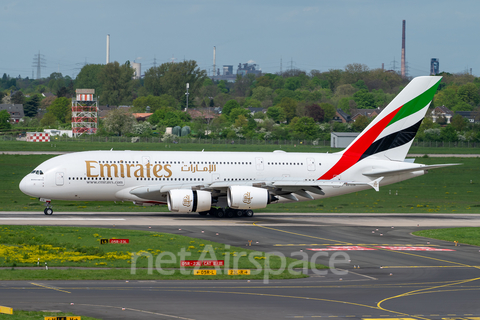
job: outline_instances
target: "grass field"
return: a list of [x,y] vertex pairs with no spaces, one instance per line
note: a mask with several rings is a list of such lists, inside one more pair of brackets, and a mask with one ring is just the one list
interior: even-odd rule
[[[13,315],[0,314],[0,320],[44,320],[45,317],[50,317],[79,316],[73,313],[53,312],[31,311],[13,310]],[[100,319],[85,316],[81,316],[81,320],[98,320]]]
[[[235,276],[228,275],[228,269],[244,269],[255,270],[259,274],[248,275],[249,279],[264,279],[264,270],[281,270],[283,261],[288,265],[299,261],[288,257],[284,260],[275,255],[184,236],[146,231],[100,228],[31,226],[0,226],[0,267],[10,267],[0,270],[0,280],[20,280],[24,279],[37,280],[133,279],[160,279],[164,280],[183,279],[241,279],[246,277],[241,275]],[[223,260],[225,265],[218,268],[216,276],[203,275],[199,276],[192,274],[193,267],[181,267],[181,260]],[[270,278],[282,279],[304,277],[296,273],[291,273],[286,270]],[[130,239],[128,244],[99,243],[101,239]],[[34,267],[34,269],[15,269],[18,267]],[[201,269],[212,269],[212,266],[202,266]],[[318,268],[326,268],[322,265],[314,265]],[[63,267],[67,269],[56,269],[51,267]],[[131,272],[134,267],[135,273]]]
[[[144,142],[133,143],[129,142],[118,142],[113,140],[119,137],[107,138],[95,137],[95,139],[101,138],[103,141],[91,141],[70,139],[67,141],[62,140],[63,138],[54,139],[49,143],[33,143],[21,141],[2,141],[0,137],[0,155],[2,151],[53,151],[62,152],[77,151],[100,150],[139,150],[172,151],[201,151],[203,148],[206,151],[238,151],[261,152],[269,152],[280,149],[289,152],[335,152],[342,150],[328,146],[323,146],[323,142],[318,146],[306,145],[289,141],[261,144],[242,144],[250,142],[242,141],[234,144],[228,143],[212,143],[212,140],[202,140],[196,143],[181,143],[175,144],[171,143],[153,142],[150,143]],[[480,154],[479,148],[455,147],[412,147],[409,153],[420,154]]]
[[[283,204],[274,204],[256,212],[272,212],[365,213],[480,213],[480,200],[478,196],[480,192],[480,158],[422,158],[417,158],[416,162],[427,164],[450,163],[460,163],[464,165],[432,170],[426,175],[388,186],[381,187],[379,192],[369,190],[337,197],[314,201]],[[36,211],[43,215],[43,204],[36,199],[26,196],[19,190],[18,185],[21,179],[39,164],[53,156],[49,155],[0,155],[0,211]],[[79,212],[86,211],[103,212],[166,212],[168,208],[164,206],[156,207],[139,207],[129,203],[70,201],[52,201],[55,211]]]
[[414,235],[435,239],[448,241],[452,242],[457,241],[461,244],[467,244],[471,245],[480,246],[480,228],[476,227],[465,227],[461,228],[452,228],[436,229],[424,230],[413,232]]

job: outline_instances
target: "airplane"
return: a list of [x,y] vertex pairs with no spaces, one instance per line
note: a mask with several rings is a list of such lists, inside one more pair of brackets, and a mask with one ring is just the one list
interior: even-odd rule
[[45,214],[52,215],[51,200],[109,201],[131,201],[135,204],[143,206],[166,204],[171,212],[182,213],[198,212],[201,216],[209,214],[216,217],[253,217],[253,211],[274,203],[316,200],[360,191],[372,188],[378,191],[379,187],[420,176],[433,169],[457,164],[423,165],[405,158],[441,80],[440,76],[424,76],[413,79],[345,150],[334,153],[289,153],[279,150],[271,152],[184,152],[152,151],[86,151],[57,156],[44,162],[23,178],[19,185],[22,192],[46,203]]

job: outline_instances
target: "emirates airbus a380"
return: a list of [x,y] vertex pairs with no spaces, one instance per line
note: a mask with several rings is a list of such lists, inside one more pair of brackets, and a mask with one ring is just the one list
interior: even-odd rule
[[170,211],[181,213],[197,212],[202,215],[210,214],[218,217],[253,216],[253,209],[263,208],[272,203],[316,200],[350,193],[372,188],[378,191],[380,187],[425,174],[430,169],[447,166],[453,164],[431,165],[415,164],[405,158],[442,78],[435,76],[426,76],[413,79],[398,95],[345,150],[333,154],[315,153],[287,153],[279,150],[269,153],[237,152],[175,152],[153,151],[91,151],[67,154],[55,157],[42,163],[21,181],[20,188],[23,193],[46,202],[45,215],[51,215],[53,211],[50,205],[51,200],[131,201],[139,205],[167,204]]

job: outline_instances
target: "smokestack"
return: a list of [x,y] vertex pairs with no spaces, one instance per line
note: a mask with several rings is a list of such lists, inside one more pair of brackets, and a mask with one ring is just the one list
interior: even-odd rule
[[107,38],[106,53],[106,64],[108,64],[110,60],[110,36],[111,35],[107,34]]
[[384,71],[384,63],[382,63],[382,71]]
[[213,49],[213,76],[215,76],[216,70],[216,46],[214,46]]
[[401,61],[401,76],[404,78],[406,76],[405,59],[405,30],[406,22],[407,21],[403,20],[402,27],[402,42]]

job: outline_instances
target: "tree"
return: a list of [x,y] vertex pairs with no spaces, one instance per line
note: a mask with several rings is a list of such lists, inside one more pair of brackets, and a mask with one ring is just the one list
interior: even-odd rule
[[10,115],[7,110],[4,110],[0,111],[0,130],[7,130],[11,129],[11,124],[9,123],[10,117]]
[[347,83],[353,84],[362,79],[366,76],[369,70],[368,66],[358,63],[353,63],[345,66],[344,80],[346,84]]
[[324,119],[327,123],[328,122],[334,118],[336,114],[336,110],[334,106],[328,103],[322,103],[318,105],[324,110]]
[[457,93],[458,87],[454,85],[451,85],[442,90],[435,94],[434,98],[434,102],[436,106],[442,106],[442,105],[450,109],[454,108],[458,103],[458,98]]
[[472,105],[472,106],[476,106],[480,103],[480,99],[479,90],[475,84],[470,82],[460,87],[457,92],[458,97],[460,100]]
[[342,77],[343,71],[338,69],[330,69],[328,73],[325,74],[325,77],[328,82],[330,90],[333,92],[334,92]]
[[295,90],[300,88],[301,86],[301,82],[299,77],[290,77],[286,79],[285,84],[285,89],[295,91]]
[[17,91],[12,95],[11,99],[11,103],[14,104],[24,104],[25,102],[25,98],[22,92],[21,91]]
[[241,107],[237,101],[232,99],[226,102],[222,109],[222,114],[226,115],[224,116],[229,116],[230,112],[234,109],[237,108],[241,108]]
[[132,101],[133,82],[132,78],[134,73],[133,69],[128,61],[122,65],[115,61],[115,62],[107,64],[100,72],[98,77],[102,87],[102,94],[100,99],[101,103],[118,106],[124,104],[130,104]]
[[196,96],[203,85],[207,76],[205,70],[200,70],[195,60],[189,60],[177,63],[165,63],[159,66],[148,69],[145,75],[144,80],[145,86],[149,93],[158,96],[162,94],[168,94],[178,101],[185,101],[186,84],[189,83],[189,92],[192,97]]
[[462,116],[458,114],[456,114],[452,117],[451,121],[451,125],[455,130],[459,131],[463,131],[467,126],[467,120]]
[[81,69],[75,80],[75,89],[95,89],[96,95],[101,97],[102,93],[102,86],[100,82],[99,76],[101,72],[105,67],[105,65],[97,64],[87,64]]
[[233,108],[228,117],[231,123],[235,122],[238,117],[241,116],[246,117],[244,118],[250,117],[250,113],[249,110],[242,107],[238,107],[240,108]]
[[324,120],[325,115],[325,111],[317,104],[306,105],[306,115],[309,117],[313,118],[315,122],[323,122]]
[[291,99],[292,98],[284,97],[277,106],[283,109],[286,121],[289,122],[295,117],[296,113],[297,104],[295,100]]
[[278,123],[285,121],[285,114],[283,108],[275,106],[273,106],[268,108],[266,114],[269,118]]
[[255,99],[259,101],[271,100],[273,99],[272,94],[273,96],[273,89],[269,88],[270,87],[257,86],[257,87],[252,89],[252,99]]
[[24,112],[25,116],[30,117],[34,117],[37,113],[38,109],[40,105],[40,97],[36,94],[35,93],[24,105]]
[[356,92],[353,96],[354,101],[357,103],[357,107],[361,109],[371,109],[376,107],[375,103],[375,99],[374,95],[367,90],[363,89]]
[[249,122],[248,121],[246,117],[240,113],[234,122],[234,126],[238,128],[245,128]]
[[139,97],[133,101],[134,110],[137,112],[146,112],[146,107],[149,106],[150,108],[150,112],[153,113],[157,110],[164,107],[169,107],[174,109],[178,109],[179,105],[177,101],[171,96],[166,94],[159,96],[149,95],[145,97]]
[[66,120],[71,118],[71,103],[70,99],[63,97],[59,98],[58,98],[47,108],[48,112],[46,113],[51,113],[56,119],[58,121],[61,123],[64,123],[68,121]]
[[453,142],[458,141],[458,136],[455,130],[452,125],[447,125],[447,126],[441,129],[441,131],[440,136],[442,141],[449,142]]
[[43,117],[40,122],[41,126],[48,127],[52,126],[56,123],[56,119],[52,112],[47,112]]
[[355,120],[352,126],[354,131],[359,132],[363,131],[368,125],[369,123],[369,118],[363,115],[359,115]]
[[309,117],[303,117],[299,118],[295,117],[292,121],[290,125],[292,128],[293,134],[296,138],[305,139],[311,139],[315,138],[318,132],[318,128],[313,118]]
[[57,97],[55,96],[51,96],[47,97],[42,100],[41,99],[40,105],[41,109],[45,110],[54,102]]
[[117,108],[110,111],[106,116],[104,120],[104,127],[106,131],[111,132],[119,136],[126,134],[131,132],[136,121],[133,115],[128,111],[124,108]]
[[246,97],[250,95],[251,87],[255,79],[255,75],[253,74],[247,74],[244,76],[237,74],[237,77],[234,86],[234,96],[239,97]]

